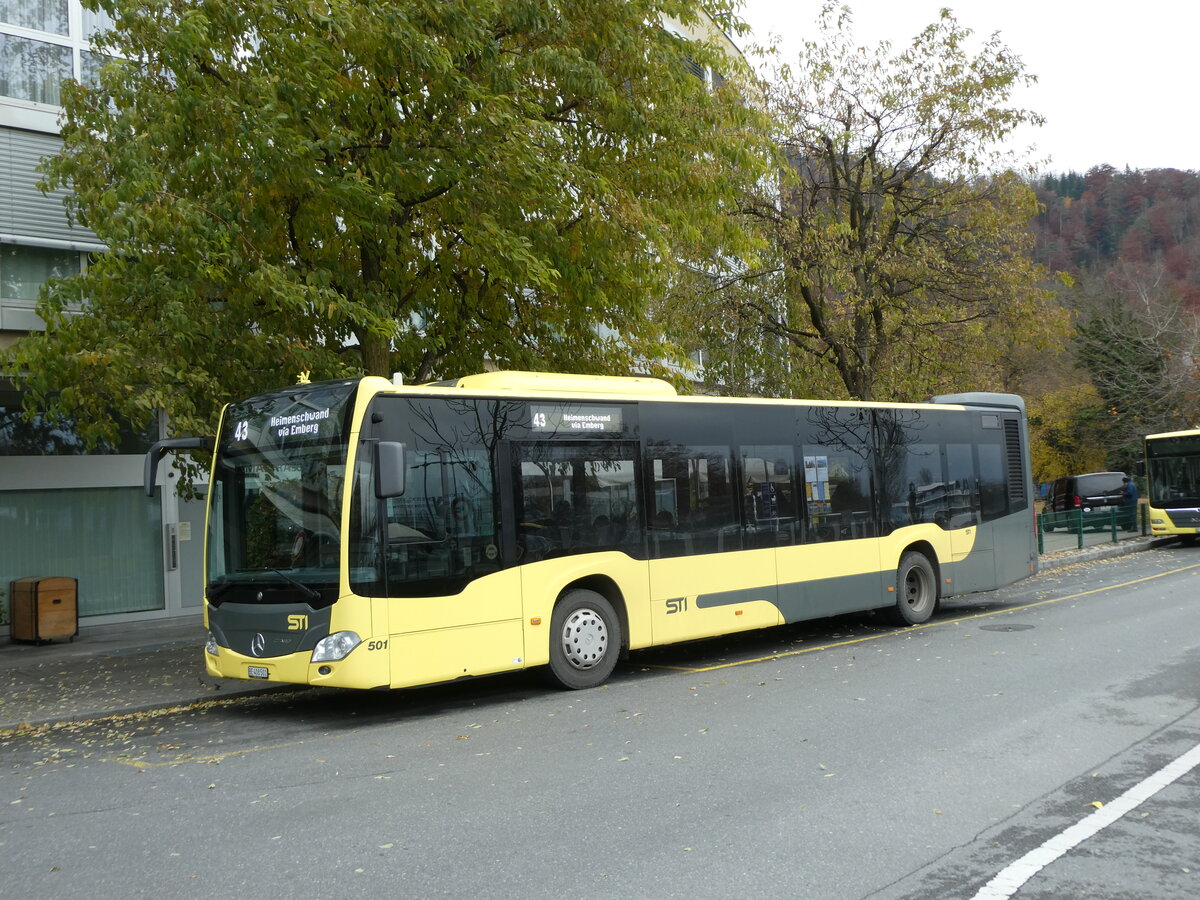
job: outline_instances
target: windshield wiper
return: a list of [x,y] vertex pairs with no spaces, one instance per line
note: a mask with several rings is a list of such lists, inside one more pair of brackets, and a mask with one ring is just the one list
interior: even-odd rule
[[287,582],[299,590],[309,599],[313,599],[317,600],[321,599],[321,594],[317,591],[309,586],[297,581],[278,569],[273,568],[270,570],[277,574]]

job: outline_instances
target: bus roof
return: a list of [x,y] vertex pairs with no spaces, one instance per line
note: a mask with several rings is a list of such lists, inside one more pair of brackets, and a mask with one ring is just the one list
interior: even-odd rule
[[1178,431],[1154,434],[1145,436],[1145,440],[1165,439],[1174,438],[1195,436],[1200,438],[1200,428],[1194,428]]
[[451,380],[433,383],[424,386],[454,388],[484,392],[549,393],[575,393],[609,395],[617,394],[639,396],[678,396],[675,388],[665,380],[649,377],[589,375],[504,370],[475,374]]
[[923,403],[904,403],[880,401],[831,400],[807,398],[736,397],[712,395],[679,395],[670,383],[658,378],[642,376],[608,376],[505,370],[499,370],[417,385],[399,385],[374,376],[363,380],[377,384],[377,389],[401,393],[430,394],[459,390],[478,395],[553,395],[562,398],[584,398],[592,396],[631,400],[676,400],[697,404],[729,402],[766,405],[785,404],[830,406],[861,408],[929,408],[951,406],[971,408],[1010,408],[1025,412],[1024,400],[1014,393],[970,392],[936,396]]
[[1011,407],[1019,410],[1024,414],[1026,407],[1023,398],[1018,395],[1009,393],[981,392],[968,392],[963,393],[934,396],[933,402],[939,404],[949,404],[976,407]]

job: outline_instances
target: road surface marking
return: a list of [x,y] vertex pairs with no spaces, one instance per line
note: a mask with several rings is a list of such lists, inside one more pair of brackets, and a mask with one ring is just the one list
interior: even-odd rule
[[1047,841],[1005,868],[978,891],[974,900],[1003,900],[1012,896],[1030,879],[1073,848],[1115,822],[1162,789],[1168,786],[1200,764],[1200,743],[1190,750],[1127,791],[1122,795]]

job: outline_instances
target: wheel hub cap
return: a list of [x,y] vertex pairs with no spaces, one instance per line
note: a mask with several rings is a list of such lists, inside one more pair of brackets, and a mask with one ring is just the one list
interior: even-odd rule
[[564,623],[562,637],[563,649],[568,662],[577,669],[588,669],[600,663],[606,655],[608,643],[608,634],[606,625],[598,613],[590,609],[581,609],[573,612]]

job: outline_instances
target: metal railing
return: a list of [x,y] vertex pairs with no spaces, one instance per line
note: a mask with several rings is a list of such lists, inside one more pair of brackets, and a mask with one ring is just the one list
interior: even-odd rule
[[1145,505],[1140,504],[1136,507],[1108,507],[1087,512],[1080,510],[1041,513],[1037,517],[1038,547],[1040,553],[1055,552],[1070,549],[1077,549],[1102,543],[1114,543],[1132,536],[1149,534]]

